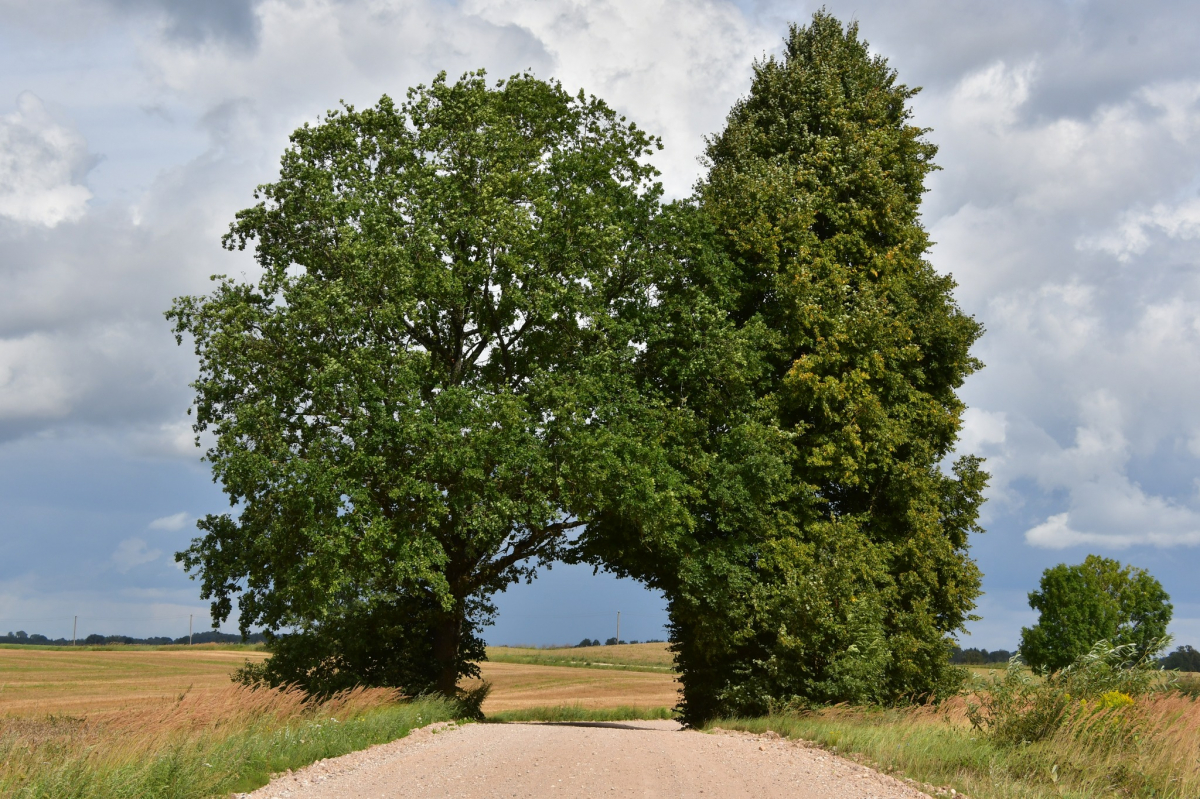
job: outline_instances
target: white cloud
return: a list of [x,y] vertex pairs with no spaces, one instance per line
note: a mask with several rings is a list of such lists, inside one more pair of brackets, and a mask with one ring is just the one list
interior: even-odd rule
[[1004,412],[991,412],[978,408],[968,408],[963,415],[963,425],[959,435],[957,451],[966,454],[979,454],[985,450],[1004,443],[1006,439],[1007,417]]
[[1129,477],[1130,443],[1124,435],[1121,410],[1116,398],[1101,391],[1084,400],[1080,415],[1085,423],[1076,429],[1074,446],[1046,451],[1030,471],[1047,491],[1066,491],[1070,510],[1049,516],[1046,520],[1026,531],[1025,540],[1033,546],[1055,549],[1084,545],[1113,549],[1125,549],[1137,545],[1167,547],[1200,545],[1200,512],[1177,500],[1147,492]]
[[0,338],[0,420],[15,418],[53,419],[62,417],[69,411],[73,392],[70,382],[57,366],[63,353],[55,347],[53,338],[45,334],[36,333],[14,339]]
[[[1042,51],[996,58],[921,99],[919,123],[931,125],[945,171],[936,175],[926,215],[936,244],[933,264],[958,278],[960,301],[989,328],[976,350],[987,368],[967,382],[966,400],[1004,418],[1003,439],[986,443],[977,436],[1001,437],[985,415],[964,419],[963,442],[986,454],[993,479],[985,512],[989,525],[1009,526],[1030,507],[1041,508],[1040,523],[1019,527],[1027,544],[1050,549],[1077,546],[1108,548],[1191,546],[1200,542],[1200,498],[1191,493],[1191,481],[1175,477],[1200,472],[1200,338],[1200,262],[1194,243],[1200,236],[1200,204],[1193,198],[1200,175],[1200,83],[1193,68],[1186,79],[1163,80],[1150,76],[1119,91],[1096,92],[1097,101],[1070,107],[1071,70],[1085,68],[1077,51],[1066,58],[1049,44]],[[1061,92],[1058,104],[1045,99],[1053,91]]]
[[1145,211],[1126,211],[1112,230],[1097,235],[1081,238],[1078,245],[1082,249],[1094,249],[1109,253],[1124,263],[1129,263],[1135,256],[1143,254],[1151,245],[1153,235],[1160,234],[1172,239],[1193,240],[1200,237],[1200,199],[1193,199],[1174,205],[1160,203]]
[[1067,284],[1047,283],[1029,290],[1013,289],[995,298],[989,305],[988,319],[995,327],[1002,327],[1012,344],[1019,341],[1028,347],[1030,352],[1057,360],[1074,357],[1081,351],[1093,345],[1104,321],[1095,306],[1095,292],[1092,286],[1076,281]]
[[[1194,163],[1199,151],[1200,111],[1194,96],[1200,93],[1200,81],[1152,85],[1088,109],[1086,113],[1050,113],[1030,107],[1030,98],[1047,75],[1029,63],[1014,68],[998,63],[963,77],[950,91],[922,98],[923,122],[934,127],[934,139],[944,144],[938,160],[946,170],[933,181],[943,195],[932,200],[951,214],[968,203],[1000,216],[1014,211],[1027,216],[1028,234],[1042,224],[1054,224],[1054,239],[1072,241],[1079,236],[1080,223],[1093,230],[1109,226],[1114,216],[1139,203],[1151,205],[1161,200],[1162,193],[1189,185],[1195,174],[1179,165]],[[1076,259],[1036,259],[1053,271],[1076,268]]]
[[664,184],[669,194],[687,195],[701,170],[695,160],[701,151],[704,136],[718,132],[731,105],[748,88],[753,60],[780,46],[784,28],[758,26],[731,3],[708,0],[614,0],[531,3],[518,0],[472,0],[466,4],[468,11],[498,26],[514,24],[529,32],[554,60],[554,74],[572,91],[581,87],[631,115],[640,126],[662,136],[666,149],[653,159],[664,173]]
[[952,92],[950,99],[950,111],[956,124],[963,126],[976,126],[995,131],[1002,131],[1017,122],[1019,110],[1029,98],[1031,87],[1036,79],[1038,69],[1035,60],[1011,67],[1000,60],[985,68],[964,76]]
[[150,522],[148,526],[149,529],[168,531],[176,531],[181,529],[193,519],[187,512],[180,512],[173,515],[157,518]]
[[453,79],[466,70],[486,68],[495,79],[529,68],[542,78],[558,78],[571,93],[581,88],[604,99],[644,129],[662,136],[667,149],[653,158],[671,195],[686,195],[699,175],[704,136],[718,131],[730,106],[748,86],[753,59],[779,47],[785,27],[757,25],[733,4],[719,0],[614,0],[523,3],[510,0],[470,0],[460,5],[431,2],[394,3],[377,0],[350,3],[333,0],[264,0],[256,9],[262,28],[255,51],[237,58],[217,44],[183,48],[168,39],[150,39],[140,47],[147,67],[163,92],[210,111],[238,102],[245,112],[227,132],[227,145],[243,150],[264,147],[273,162],[293,128],[345,100],[359,106],[376,102],[383,92],[399,99],[408,86],[428,82],[443,68]]
[[161,550],[149,548],[146,542],[138,537],[123,539],[118,545],[111,557],[111,561],[119,572],[126,573],[135,567],[155,560],[162,554]]
[[[1177,530],[1143,529],[1133,533],[1081,531],[1073,529],[1069,512],[1051,516],[1044,522],[1028,530],[1025,534],[1026,541],[1033,546],[1047,549],[1060,550],[1076,546],[1086,546],[1114,550],[1124,550],[1136,545],[1149,545],[1161,547],[1170,547],[1183,545],[1194,546],[1200,543],[1200,517],[1189,513],[1190,529]],[[1154,508],[1145,507],[1149,512],[1147,521],[1154,523],[1154,511],[1161,511],[1162,507]]]
[[1069,528],[1069,513],[1062,513],[1050,517],[1044,522],[1029,530],[1025,534],[1026,541],[1035,546],[1054,549],[1062,549],[1076,544],[1089,543],[1089,536]]
[[[182,419],[175,422],[163,423],[142,428],[131,434],[134,449],[139,455],[163,458],[199,459],[202,449],[196,446],[195,437],[190,420]],[[207,449],[214,440],[212,433],[206,432],[201,437],[202,448]]]
[[21,223],[53,227],[64,221],[72,221],[82,217],[92,194],[81,182],[94,160],[88,155],[86,142],[80,132],[54,121],[38,97],[28,91],[17,97],[17,111],[0,117],[0,215]]

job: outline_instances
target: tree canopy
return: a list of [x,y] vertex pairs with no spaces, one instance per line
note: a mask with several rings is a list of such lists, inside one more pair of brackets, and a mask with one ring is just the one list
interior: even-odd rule
[[1039,671],[1056,671],[1069,665],[1100,641],[1108,641],[1115,646],[1133,645],[1136,660],[1158,652],[1164,645],[1173,610],[1169,596],[1158,581],[1144,570],[1095,555],[1088,555],[1082,564],[1071,566],[1060,564],[1044,571],[1038,590],[1028,593],[1030,607],[1039,612],[1039,620],[1032,628],[1022,628],[1020,654],[1030,666]]
[[177,336],[192,335],[199,360],[195,430],[216,434],[206,457],[235,510],[199,521],[203,535],[177,558],[200,577],[216,621],[229,617],[236,598],[241,629],[264,626],[275,653],[261,677],[327,691],[365,682],[452,694],[485,653],[476,631],[490,618],[489,595],[556,559],[583,519],[575,509],[594,477],[596,455],[618,450],[631,391],[626,376],[637,345],[621,310],[645,301],[648,229],[656,212],[660,190],[646,159],[658,143],[594,98],[568,95],[559,84],[519,75],[490,87],[482,72],[415,88],[399,106],[387,97],[364,111],[347,106],[293,133],[276,182],[258,188],[258,204],[240,212],[224,242],[230,249],[252,246],[263,274],[254,284],[221,277],[209,296],[178,298],[169,314]]
[[751,88],[707,146],[707,172],[691,198],[663,206],[648,157],[656,142],[598,101],[523,74],[490,88],[480,73],[411,90],[406,103],[337,111],[294,134],[277,182],[260,188],[262,202],[240,213],[225,244],[253,248],[264,273],[256,285],[222,278],[210,296],[178,298],[170,314],[177,336],[193,335],[200,360],[196,430],[216,433],[208,457],[235,510],[201,520],[202,535],[180,558],[199,578],[219,620],[238,602],[240,624],[266,626],[274,654],[257,676],[326,691],[364,682],[453,693],[459,677],[475,674],[492,593],[557,559],[587,562],[640,580],[666,595],[687,723],[796,704],[941,696],[955,685],[949,654],[979,592],[980,573],[967,553],[987,478],[973,456],[950,462],[964,408],[955,391],[979,364],[968,352],[983,328],[954,304],[952,279],[932,269],[918,212],[936,149],[911,122],[912,89],[848,27],[820,11],[808,26],[792,26],[783,57],[757,62]]
[[980,364],[968,354],[982,327],[954,304],[952,278],[936,273],[923,256],[929,245],[918,211],[936,149],[910,121],[909,99],[916,93],[848,27],[820,11],[808,26],[792,26],[784,56],[756,63],[750,93],[733,107],[724,130],[708,142],[708,172],[692,201],[672,207],[675,262],[658,279],[659,304],[651,309],[647,350],[640,362],[642,389],[673,409],[667,444],[687,522],[667,528],[614,511],[590,524],[583,544],[592,562],[617,567],[663,590],[668,599],[687,721],[698,722],[717,714],[756,714],[782,702],[811,703],[940,695],[953,688],[958,674],[948,666],[948,654],[978,595],[980,575],[967,550],[986,480],[978,459],[965,457],[942,470],[956,440],[963,406],[955,391]]

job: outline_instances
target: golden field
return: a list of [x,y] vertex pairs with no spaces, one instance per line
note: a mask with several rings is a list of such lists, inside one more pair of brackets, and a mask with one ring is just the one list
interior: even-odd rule
[[230,688],[230,673],[248,659],[261,661],[267,654],[256,650],[232,650],[214,645],[199,645],[188,648],[160,649],[129,647],[95,649],[85,648],[48,648],[10,647],[0,648],[0,716],[55,714],[89,716],[156,708],[177,700],[181,693],[189,692],[197,697]]
[[[0,647],[0,795],[31,799],[106,799],[152,795],[172,799],[198,799],[262,785],[270,774],[402,736],[413,727],[453,716],[457,710],[446,702],[397,703],[396,693],[381,689],[359,691],[323,704],[306,703],[297,692],[251,691],[231,683],[229,674],[246,660],[266,657],[261,650],[198,646],[190,648],[43,649]],[[881,769],[984,799],[1082,799],[1100,796],[1200,797],[1200,702],[1171,691],[1148,696],[1082,727],[1069,725],[1047,740],[1014,748],[997,745],[967,724],[965,695],[938,706],[901,709],[840,708],[763,718],[718,720],[718,726],[802,738],[869,761]],[[481,672],[494,687],[483,709],[493,720],[594,721],[604,718],[659,718],[679,699],[665,644],[543,649],[524,647],[492,647]]]
[[545,648],[523,647],[487,647],[488,659],[493,663],[520,663],[536,665],[584,667],[657,672],[673,672],[673,659],[666,642],[585,647],[551,647]]
[[[195,799],[246,790],[265,783],[271,774],[403,736],[410,728],[455,716],[453,704],[435,699],[401,704],[394,690],[365,689],[321,703],[308,702],[296,691],[253,691],[230,682],[230,673],[246,661],[266,658],[262,649],[198,645],[194,647],[103,647],[56,648],[0,647],[0,795],[31,799],[116,799],[151,795],[168,799]],[[665,646],[652,644],[592,649],[609,651],[553,650],[496,648],[493,662],[483,664],[483,677],[494,685],[484,713],[544,715],[549,707],[555,713],[596,714],[652,713],[664,718],[678,699],[674,676],[664,668]]]
[[[179,648],[108,647],[95,649],[0,647],[0,717],[62,715],[88,718],[145,711],[150,713],[178,702],[181,693],[201,702],[208,695],[226,695],[231,687],[230,673],[248,659],[257,661],[267,657],[262,650],[222,648],[214,644]],[[638,644],[574,649],[489,648],[490,662],[482,664],[483,678],[494,686],[483,710],[487,712],[559,704],[576,704],[592,709],[624,706],[671,707],[679,700],[666,644]]]

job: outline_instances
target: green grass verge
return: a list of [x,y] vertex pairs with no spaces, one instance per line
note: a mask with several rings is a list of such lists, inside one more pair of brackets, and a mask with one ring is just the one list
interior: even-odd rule
[[807,740],[900,778],[908,778],[928,792],[953,789],[974,799],[1089,799],[1112,796],[1188,797],[1187,788],[1180,790],[1164,784],[1150,784],[1142,775],[1131,773],[1139,767],[1130,760],[1117,764],[1100,757],[1090,761],[1055,739],[1018,746],[1002,746],[959,724],[951,724],[930,715],[896,710],[856,710],[743,719],[715,720],[708,726],[757,733],[772,731],[784,737]]
[[455,707],[441,700],[420,700],[415,702],[371,708],[343,720],[329,717],[295,720],[283,726],[257,725],[200,737],[180,736],[139,757],[107,756],[93,747],[81,748],[68,741],[49,741],[32,749],[0,740],[0,762],[6,762],[0,780],[0,795],[14,799],[130,799],[150,796],[159,799],[201,799],[252,790],[267,783],[272,775],[406,736],[414,728],[453,718]]
[[636,720],[669,719],[673,717],[671,709],[664,707],[639,707],[625,706],[613,708],[590,709],[577,705],[560,705],[528,708],[504,711],[488,714],[485,721],[489,723],[528,722],[598,722]]
[[855,755],[868,764],[899,777],[963,792],[976,799],[992,796],[1017,797],[1058,796],[1052,793],[1027,792],[1027,785],[1016,792],[984,793],[979,791],[979,776],[991,781],[997,763],[1002,762],[1003,752],[989,742],[959,728],[937,723],[914,724],[901,712],[880,710],[837,714],[833,716],[818,714],[767,716],[762,718],[716,720],[707,726],[756,733],[773,731],[784,737],[812,741],[840,754]]

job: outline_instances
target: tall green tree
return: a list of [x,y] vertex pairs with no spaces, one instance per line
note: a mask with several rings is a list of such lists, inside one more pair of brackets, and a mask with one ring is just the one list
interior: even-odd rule
[[968,353],[982,328],[954,304],[952,278],[936,273],[925,258],[929,243],[918,213],[936,149],[911,122],[911,90],[858,36],[857,29],[819,11],[808,26],[792,26],[783,57],[757,62],[749,94],[731,110],[725,129],[707,144],[709,169],[692,202],[678,205],[662,219],[673,222],[673,266],[658,279],[662,301],[651,308],[641,385],[673,410],[662,428],[687,518],[673,529],[614,509],[590,524],[584,545],[593,561],[616,566],[662,590],[668,598],[687,721],[698,722],[718,714],[759,713],[783,702],[886,701],[945,693],[959,675],[948,663],[952,634],[962,628],[979,593],[980,573],[968,553],[986,478],[977,458],[965,457],[943,470],[957,438],[963,407],[955,391],[980,364]]
[[1044,571],[1039,588],[1028,595],[1030,607],[1039,612],[1039,620],[1032,628],[1022,628],[1020,653],[1028,664],[1038,671],[1057,671],[1069,665],[1103,639],[1116,646],[1133,644],[1135,660],[1155,654],[1164,647],[1173,608],[1160,582],[1144,570],[1095,555],[1088,555],[1082,564],[1071,566],[1060,564]]
[[178,337],[193,336],[201,372],[195,386],[196,430],[215,436],[206,456],[234,511],[199,521],[203,535],[177,556],[211,599],[214,622],[229,617],[236,599],[240,627],[264,626],[275,654],[260,677],[326,691],[364,682],[451,693],[485,655],[477,630],[490,616],[489,596],[559,557],[597,491],[592,482],[613,470],[602,462],[642,434],[624,423],[637,399],[630,377],[637,341],[626,307],[646,303],[649,234],[661,192],[646,158],[658,143],[594,98],[567,95],[559,84],[520,75],[492,86],[478,73],[413,89],[399,106],[387,97],[364,111],[347,106],[293,133],[276,182],[258,188],[259,204],[240,212],[224,242],[232,250],[252,245],[262,274],[255,284],[220,277],[210,295],[178,298],[169,314]]

